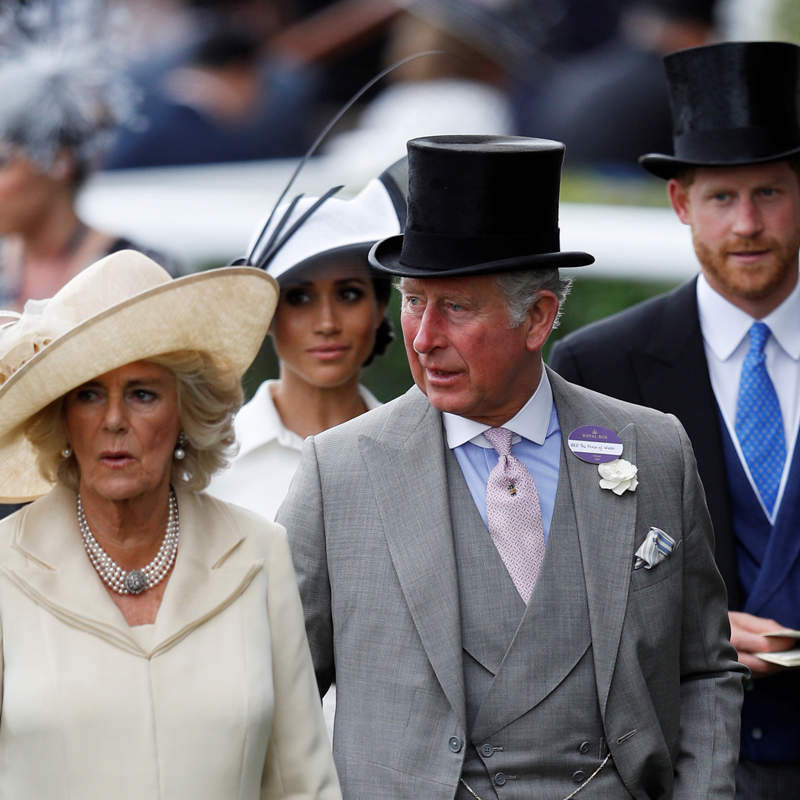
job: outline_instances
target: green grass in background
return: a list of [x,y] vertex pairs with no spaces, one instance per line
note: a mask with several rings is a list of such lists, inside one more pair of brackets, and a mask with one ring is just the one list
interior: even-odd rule
[[775,0],[775,7],[772,27],[775,38],[781,41],[800,43],[800,7],[796,0]]
[[677,285],[677,281],[643,281],[603,278],[587,278],[579,277],[574,279],[573,288],[566,302],[559,326],[553,333],[545,346],[544,355],[546,360],[553,342],[570,332],[578,329],[589,323],[608,316],[655,295],[668,291]]
[[593,169],[584,168],[566,169],[563,174],[560,192],[560,198],[562,202],[653,207],[670,207],[665,188],[665,181],[647,174],[637,165],[631,165],[630,170],[623,173],[619,168]]

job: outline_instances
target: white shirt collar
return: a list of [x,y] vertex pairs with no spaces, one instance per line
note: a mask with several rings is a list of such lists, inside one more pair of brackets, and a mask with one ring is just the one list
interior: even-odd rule
[[[303,437],[285,427],[279,415],[271,396],[270,387],[276,384],[278,380],[267,380],[261,384],[254,395],[239,411],[235,420],[235,429],[240,456],[274,440],[281,445],[299,451],[303,443]],[[376,408],[381,404],[367,388],[359,384],[358,391],[369,411]]]
[[235,423],[236,436],[239,444],[239,455],[243,455],[261,446],[274,440],[287,447],[298,450],[302,445],[302,438],[284,426],[272,399],[270,388],[278,382],[276,380],[267,380],[260,385],[254,395],[241,409],[236,416]]
[[797,284],[783,303],[767,315],[762,321],[767,324],[776,340],[783,350],[794,360],[800,359],[800,325],[798,321],[800,317],[800,279]]
[[[519,437],[524,438],[540,445],[544,443],[548,430],[552,412],[553,402],[552,389],[545,370],[543,369],[539,385],[534,393],[516,415],[501,426],[510,430]],[[445,411],[442,416],[446,434],[448,446],[452,449],[471,441],[480,446],[489,448],[493,447],[482,435],[490,426]]]
[[[698,314],[703,337],[716,356],[723,362],[731,356],[756,320],[714,290],[701,273],[698,278],[697,285]],[[796,323],[800,315],[800,280],[793,291],[780,305],[761,320],[769,327],[776,341],[789,356],[797,361],[800,357],[800,326]]]

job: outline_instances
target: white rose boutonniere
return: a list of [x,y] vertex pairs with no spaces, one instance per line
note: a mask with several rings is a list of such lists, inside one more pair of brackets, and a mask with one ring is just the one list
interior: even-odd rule
[[598,465],[598,472],[600,476],[599,484],[601,488],[613,491],[616,495],[620,496],[627,491],[635,491],[638,485],[637,466],[624,459],[618,458]]

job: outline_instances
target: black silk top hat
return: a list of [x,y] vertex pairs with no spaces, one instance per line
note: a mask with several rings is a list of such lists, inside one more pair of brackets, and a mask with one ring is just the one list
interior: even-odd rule
[[686,166],[734,166],[777,161],[800,153],[800,46],[783,42],[729,42],[679,51],[665,57],[664,64],[669,89],[673,123],[673,155],[650,153],[639,158],[643,167],[658,177],[670,179]]
[[593,256],[583,252],[561,252],[559,248],[558,207],[560,175],[565,145],[554,141],[522,137],[458,135],[416,138],[408,142],[408,212],[403,234],[388,237],[375,244],[369,254],[370,263],[378,270],[405,277],[448,277],[550,267],[572,267],[592,264]]

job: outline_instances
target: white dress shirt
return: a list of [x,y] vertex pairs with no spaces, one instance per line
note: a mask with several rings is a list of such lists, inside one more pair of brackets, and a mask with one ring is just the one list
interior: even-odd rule
[[[262,383],[250,401],[242,407],[235,419],[235,433],[240,446],[239,452],[228,468],[214,476],[206,492],[223,500],[237,504],[273,520],[288,490],[292,478],[299,464],[303,438],[284,425],[273,402],[270,389],[277,381],[269,380]],[[381,404],[365,387],[359,385],[359,393],[369,410]]]
[[[738,455],[757,497],[760,497],[746,463],[734,427],[742,366],[750,345],[748,333],[753,323],[758,321],[716,292],[701,274],[697,282],[698,313],[712,388]],[[772,334],[765,345],[766,368],[775,388],[780,404],[786,440],[787,457],[771,522],[779,509],[797,439],[800,420],[800,281],[794,289],[784,302],[761,320],[768,326]]]

